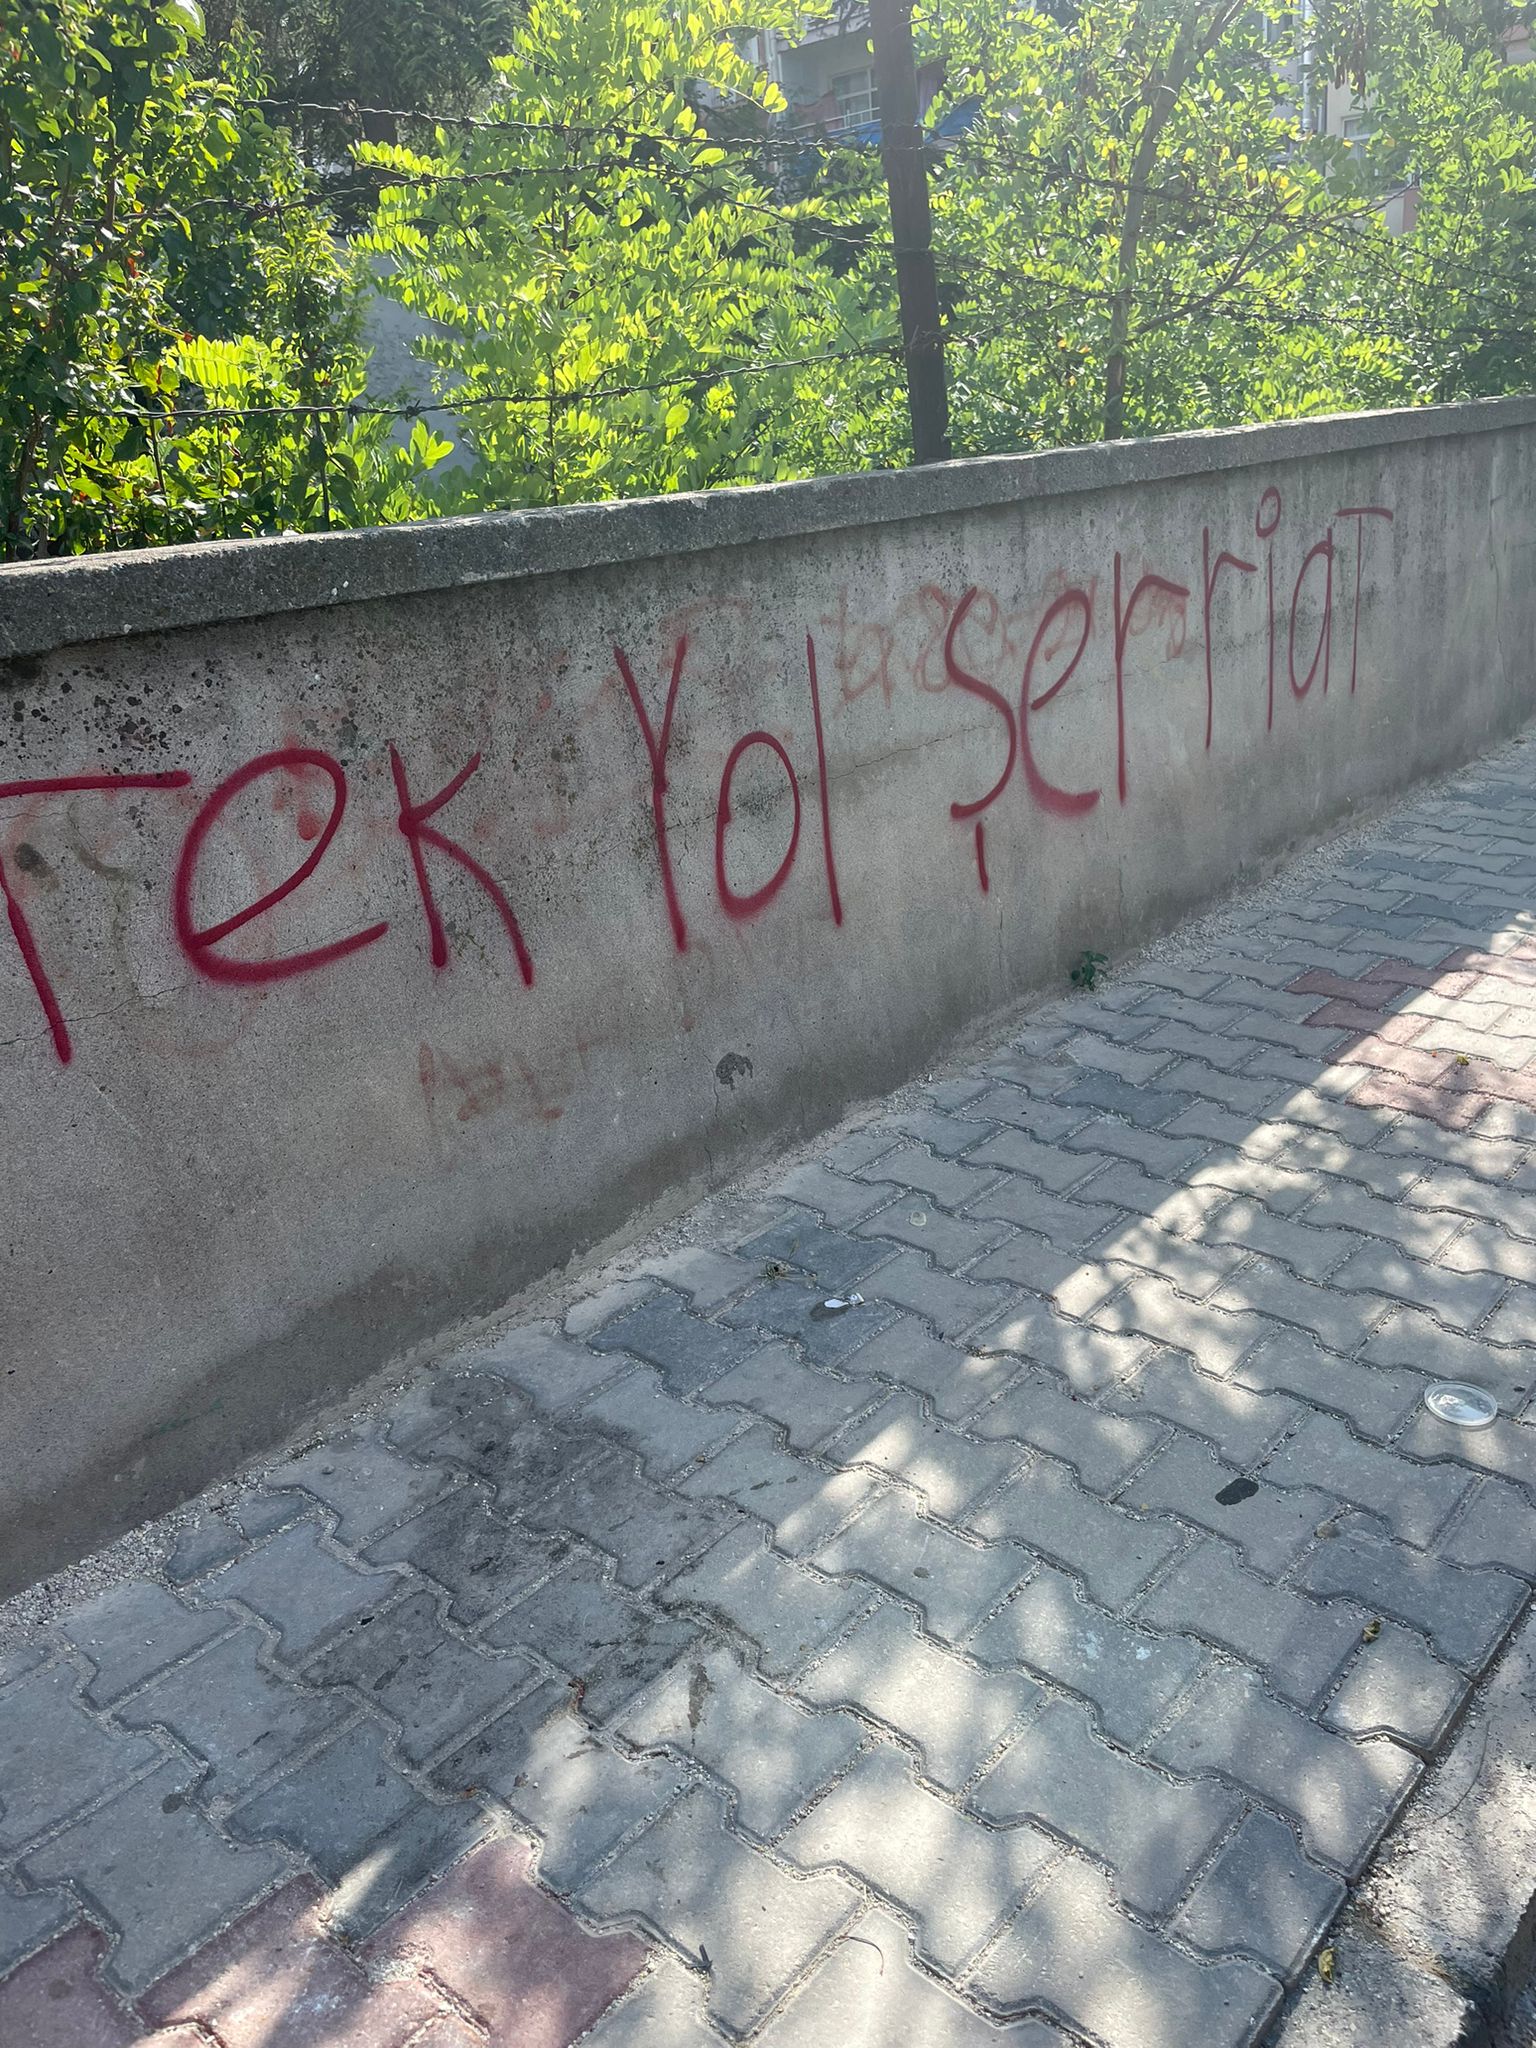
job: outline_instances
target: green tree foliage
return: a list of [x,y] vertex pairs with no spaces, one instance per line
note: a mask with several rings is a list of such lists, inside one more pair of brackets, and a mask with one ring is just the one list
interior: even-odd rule
[[766,117],[783,104],[775,89],[741,57],[726,33],[740,15],[727,0],[534,0],[508,54],[498,58],[484,125],[436,132],[430,150],[378,143],[361,145],[360,160],[391,175],[365,246],[389,262],[388,290],[435,327],[418,348],[460,420],[474,465],[446,482],[462,505],[528,505],[666,491],[794,474],[810,463],[792,423],[809,412],[826,422],[817,444],[836,456],[836,422],[827,417],[823,355],[883,343],[895,320],[815,256],[819,202],[784,200],[755,170],[752,152],[716,142],[698,113],[700,101]]
[[[402,512],[414,505],[408,478],[433,451],[383,452],[383,426],[289,407],[344,405],[362,389],[362,364],[353,337],[355,291],[284,132],[266,125],[241,105],[259,81],[247,45],[233,46],[218,76],[201,77],[193,58],[203,31],[194,0],[8,0],[3,35],[8,60],[0,97],[0,519],[8,557],[236,533]],[[225,408],[283,408],[236,421]]]

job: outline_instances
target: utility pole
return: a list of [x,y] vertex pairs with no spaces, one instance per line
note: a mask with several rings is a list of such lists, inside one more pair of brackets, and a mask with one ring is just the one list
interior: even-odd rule
[[887,185],[895,253],[903,347],[915,462],[923,463],[948,459],[948,400],[941,319],[931,237],[931,215],[926,163],[918,120],[916,71],[911,22],[911,0],[868,0],[880,121],[882,164]]

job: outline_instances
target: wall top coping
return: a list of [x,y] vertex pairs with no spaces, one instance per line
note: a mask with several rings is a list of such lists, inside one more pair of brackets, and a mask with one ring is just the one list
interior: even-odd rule
[[971,458],[901,471],[879,471],[616,502],[427,520],[392,526],[94,554],[0,567],[0,658],[24,658],[71,646],[279,613],[459,588],[1039,501],[1124,486],[1536,425],[1536,397],[1523,396],[1304,419],[1030,453]]

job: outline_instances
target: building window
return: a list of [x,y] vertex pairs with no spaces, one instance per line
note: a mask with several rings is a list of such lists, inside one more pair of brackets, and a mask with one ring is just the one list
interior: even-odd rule
[[838,110],[838,126],[845,130],[860,127],[878,118],[878,105],[872,67],[864,68],[834,77],[831,83]]

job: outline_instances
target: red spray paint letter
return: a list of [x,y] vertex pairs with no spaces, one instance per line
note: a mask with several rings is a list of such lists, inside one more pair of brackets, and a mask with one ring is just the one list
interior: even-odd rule
[[1364,550],[1364,520],[1375,516],[1393,523],[1395,515],[1391,509],[1377,506],[1339,508],[1334,515],[1338,519],[1353,518],[1360,522],[1356,530],[1355,580],[1351,659],[1350,694],[1355,692],[1357,679],[1361,581]]
[[432,965],[440,971],[449,964],[449,952],[445,929],[432,891],[423,849],[427,845],[461,866],[477,882],[495,905],[509,936],[525,986],[534,985],[534,967],[514,911],[499,884],[468,851],[428,822],[454,798],[482,763],[478,751],[435,797],[421,804],[412,804],[404,766],[394,743],[390,743],[390,762],[399,803],[398,828],[407,841],[430,935]]
[[1206,683],[1206,711],[1205,750],[1211,751],[1213,729],[1213,699],[1212,602],[1222,569],[1230,567],[1245,573],[1256,573],[1256,565],[1224,551],[1219,554],[1213,567],[1210,556],[1210,529],[1205,527],[1202,534],[1204,656]]
[[625,652],[615,645],[614,652],[619,671],[637,718],[651,763],[653,819],[662,883],[676,949],[681,953],[688,950],[687,930],[673,874],[666,820],[667,773],[666,764],[677,697],[688,644],[687,635],[680,635],[676,643],[659,739],[654,730]]
[[[1324,540],[1314,545],[1303,559],[1293,591],[1288,640],[1288,661],[1290,685],[1294,696],[1300,701],[1309,693],[1321,664],[1324,695],[1328,690],[1331,655],[1334,544],[1333,532],[1329,527]],[[1312,562],[1320,556],[1325,562],[1325,593],[1322,619],[1317,646],[1305,680],[1298,683],[1295,658],[1295,643],[1298,605],[1303,586]]]
[[[291,747],[257,756],[217,786],[200,808],[186,832],[172,887],[175,935],[192,967],[214,982],[254,985],[281,980],[325,966],[379,940],[389,928],[385,921],[320,947],[268,961],[225,960],[213,950],[219,942],[277,905],[296,890],[316,870],[344,817],[347,782],[341,766],[332,756],[316,749]],[[305,860],[281,883],[248,906],[212,926],[199,930],[194,918],[193,901],[196,866],[207,834],[232,799],[264,775],[307,768],[323,773],[332,783],[333,802],[330,814]]]
[[[1093,625],[1093,602],[1089,592],[1074,586],[1062,592],[1048,608],[1034,636],[1026,661],[1020,695],[1019,732],[1026,784],[1036,803],[1050,814],[1072,816],[1091,810],[1098,803],[1101,791],[1068,791],[1050,782],[1037,767],[1030,740],[1030,714],[1041,710],[1060,692],[1076,670],[1090,638]],[[1076,648],[1059,678],[1038,696],[1030,698],[1035,663],[1056,620],[1075,607],[1081,613],[1081,630]]]
[[[1272,544],[1267,551],[1266,562],[1268,603],[1267,729],[1272,729],[1274,713],[1275,632],[1274,550]],[[1267,486],[1261,495],[1255,514],[1255,537],[1271,540],[1278,527],[1283,510],[1283,502],[1280,492],[1273,486]]]
[[[48,1024],[57,1058],[65,1066],[72,1060],[72,1043],[63,1014],[21,903],[13,891],[4,867],[0,862],[0,889],[12,933]],[[143,774],[69,776],[0,783],[0,800],[49,794],[130,789],[185,788],[192,778],[185,770]]]
[[[978,818],[975,841],[978,878],[983,895],[989,890],[980,817],[1004,790],[1013,772],[1018,746],[1018,735],[1012,708],[999,691],[960,666],[955,653],[955,640],[959,630],[981,592],[972,585],[962,595],[948,621],[943,648],[946,681],[991,705],[1004,721],[1008,737],[1007,758],[1001,773],[991,790],[977,800],[951,802],[952,819]],[[995,626],[999,609],[994,597],[990,601]]]
[[1114,565],[1115,644],[1114,648],[1117,736],[1117,775],[1119,800],[1123,805],[1127,798],[1124,686],[1124,652],[1137,604],[1144,594],[1187,601],[1190,594],[1188,588],[1151,573],[1144,574],[1134,586],[1129,601],[1121,610],[1122,562],[1120,553],[1116,551]]
[[[749,733],[737,741],[727,758],[720,783],[715,832],[715,868],[717,891],[726,914],[739,921],[755,916],[775,897],[787,879],[796,858],[801,827],[801,800],[793,766],[780,740],[761,730]],[[725,837],[731,818],[729,797],[735,770],[743,754],[754,745],[766,746],[776,754],[785,769],[793,801],[793,822],[788,848],[775,874],[758,890],[742,895],[731,888],[725,872]]]
[[814,637],[807,632],[806,643],[810,692],[816,740],[824,857],[830,905],[834,923],[841,927],[843,916],[833,848],[830,803],[823,721]]

